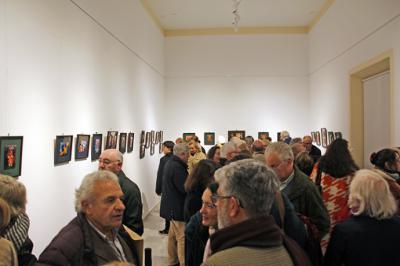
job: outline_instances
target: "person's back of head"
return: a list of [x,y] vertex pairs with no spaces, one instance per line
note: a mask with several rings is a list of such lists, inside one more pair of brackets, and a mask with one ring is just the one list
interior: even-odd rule
[[236,152],[237,148],[237,145],[233,142],[229,141],[222,146],[221,151],[221,157],[223,158],[230,159],[232,158],[229,158],[231,153]]
[[265,146],[266,146],[264,142],[260,140],[255,140],[252,146],[253,153],[262,153],[262,155],[265,151]]
[[289,145],[294,145],[292,144],[298,143],[302,144],[302,139],[298,137],[294,138],[293,137],[290,141]]
[[244,159],[229,164],[219,169],[215,173],[215,177],[217,182],[226,195],[230,195],[235,197],[245,212],[248,218],[252,218],[264,215],[269,215],[272,204],[275,198],[275,194],[279,188],[279,182],[274,172],[261,163],[252,159]]
[[175,144],[173,141],[164,141],[163,144],[163,146],[167,148],[172,154],[173,148]]
[[26,204],[27,200],[26,199],[26,189],[24,185],[19,181],[12,177],[5,175],[0,175],[0,197],[4,199],[9,205],[11,214],[11,218],[18,216],[21,213],[25,213]]
[[188,178],[186,180],[184,185],[187,192],[194,189],[199,186],[203,189],[214,180],[214,173],[218,167],[218,164],[212,160],[208,159],[203,159],[198,162],[194,167]]
[[391,173],[395,173],[399,172],[400,164],[399,166],[400,160],[399,155],[397,151],[393,149],[387,148],[386,148],[377,152],[373,152],[370,157],[370,162],[376,167],[387,172]]
[[295,163],[298,168],[304,173],[308,176],[310,176],[314,166],[314,161],[312,157],[305,151],[304,151],[300,153],[295,157]]
[[2,235],[2,233],[5,228],[9,225],[10,221],[10,208],[8,204],[5,200],[0,197],[0,238]]
[[397,205],[387,182],[383,176],[384,173],[365,169],[357,171],[350,185],[349,206],[353,215],[366,215],[378,219],[385,219],[393,217],[397,211]]

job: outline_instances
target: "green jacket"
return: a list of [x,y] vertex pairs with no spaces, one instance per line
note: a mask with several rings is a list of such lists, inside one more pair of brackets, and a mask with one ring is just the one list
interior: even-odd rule
[[328,212],[324,204],[320,193],[316,185],[302,172],[295,166],[294,173],[293,184],[290,184],[291,188],[287,195],[290,200],[293,204],[296,212],[300,213],[310,218],[311,222],[317,226],[322,238],[329,231],[330,225],[330,220]]

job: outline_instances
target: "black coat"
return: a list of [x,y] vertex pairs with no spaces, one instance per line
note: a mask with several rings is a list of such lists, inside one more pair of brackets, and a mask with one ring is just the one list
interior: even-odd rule
[[186,193],[184,188],[184,184],[188,175],[187,164],[178,157],[173,155],[171,159],[167,161],[164,169],[163,178],[163,182],[161,199],[160,210],[160,216],[168,220],[184,221],[184,204]]
[[315,164],[320,158],[321,156],[321,150],[317,147],[314,145],[312,145],[309,154],[313,159]]
[[200,212],[196,212],[189,220],[190,221],[186,224],[185,231],[185,265],[198,266],[202,264],[203,260],[204,252],[207,241],[209,237],[209,233],[208,228],[202,225],[202,218]]
[[358,265],[369,266],[400,265],[400,256],[397,254],[400,241],[400,217],[395,217],[388,219],[379,220],[366,216],[357,216],[343,221],[335,226],[332,231],[331,238],[326,251],[324,262],[326,266],[335,265],[358,266]]
[[[71,265],[90,266],[100,265],[117,260],[117,258],[112,249],[89,224],[83,214],[79,213],[77,217],[72,220],[69,224],[62,229],[46,248],[40,256],[37,265],[50,265],[67,266]],[[122,226],[117,236],[120,241],[128,261],[134,263],[138,262],[138,254],[133,241]]]
[[144,230],[143,222],[142,217],[142,206],[141,193],[137,184],[132,181],[128,178],[126,176],[122,170],[118,174],[119,183],[124,194],[124,198],[123,202],[125,206],[125,209],[123,217],[123,224],[127,226],[137,234],[142,235]]
[[171,159],[173,155],[172,153],[168,153],[161,158],[160,161],[157,173],[156,186],[155,191],[157,195],[161,195],[162,191],[162,188],[163,174],[166,162]]
[[197,187],[188,191],[185,199],[184,208],[184,218],[185,222],[188,222],[191,217],[198,211],[201,209],[202,205],[202,195],[206,187],[202,185],[198,185]]

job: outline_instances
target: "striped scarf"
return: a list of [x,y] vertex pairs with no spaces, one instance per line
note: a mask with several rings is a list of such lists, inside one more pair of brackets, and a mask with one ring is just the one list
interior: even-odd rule
[[26,213],[21,213],[16,216],[16,217],[12,219],[10,223],[4,231],[3,230],[4,237],[13,243],[17,251],[20,250],[23,245],[28,237],[28,231],[30,223],[29,218]]

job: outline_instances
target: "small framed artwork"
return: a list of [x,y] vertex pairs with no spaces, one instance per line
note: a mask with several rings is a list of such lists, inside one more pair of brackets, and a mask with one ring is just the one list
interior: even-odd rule
[[334,135],[335,135],[335,139],[339,139],[340,138],[341,140],[342,136],[342,133],[340,132],[335,132]]
[[277,132],[277,142],[280,141],[281,141],[281,132]]
[[119,146],[119,150],[121,153],[125,153],[126,151],[127,137],[127,133],[120,133]]
[[140,140],[140,145],[145,145],[145,131],[143,130],[141,131]]
[[91,156],[91,160],[93,161],[97,160],[100,156],[102,151],[102,134],[96,134],[98,133],[94,134],[93,133],[92,139]]
[[7,136],[5,137],[0,137],[0,173],[3,174],[15,177],[21,176],[22,160],[23,136]]
[[75,159],[77,160],[81,159],[85,159],[88,157],[89,153],[90,135],[80,134],[78,134],[76,139],[75,152]]
[[245,130],[231,130],[229,131],[228,132],[228,140],[229,142],[232,137],[237,137],[241,139],[242,140],[246,139],[245,138]]
[[319,147],[321,144],[321,140],[320,131],[316,131],[316,143]]
[[327,129],[325,128],[321,128],[322,145],[322,147],[327,147],[328,143],[327,145]]
[[128,139],[127,152],[129,153],[133,151],[134,143],[134,133],[130,132],[128,135]]
[[183,138],[184,142],[189,142],[195,135],[195,133],[183,133]]
[[60,136],[56,136],[54,152],[54,164],[56,165],[68,162],[71,160],[72,143],[73,137],[72,135],[65,136],[63,135],[58,135]]
[[163,143],[163,131],[158,131],[160,132],[159,137],[159,142],[162,143]]
[[151,141],[152,143],[156,143],[156,139],[155,132],[153,129],[151,132]]
[[116,149],[117,147],[117,145],[118,131],[108,131],[107,136],[105,149]]
[[162,154],[163,150],[163,145],[160,141],[159,146],[159,154]]
[[145,156],[145,152],[146,148],[145,145],[140,145],[139,154],[140,159],[144,158]]
[[258,132],[258,139],[264,141],[268,140],[269,136],[269,132]]
[[145,147],[146,149],[150,147],[151,139],[151,132],[146,132],[145,139]]
[[335,138],[334,137],[334,133],[331,131],[329,131],[328,134],[328,145],[332,143],[333,142]]
[[213,132],[205,132],[204,135],[204,145],[215,145],[215,133]]
[[155,143],[151,142],[150,147],[150,154],[151,156],[154,155],[155,151]]
[[315,132],[311,132],[312,143],[313,141],[315,144],[316,140],[316,133]]

